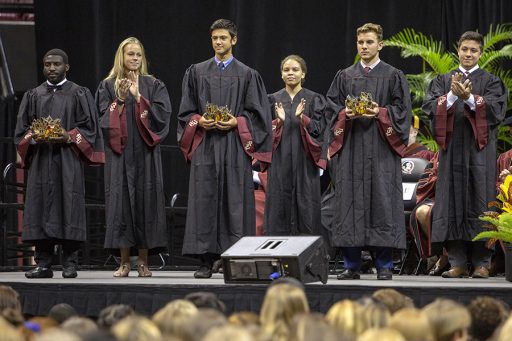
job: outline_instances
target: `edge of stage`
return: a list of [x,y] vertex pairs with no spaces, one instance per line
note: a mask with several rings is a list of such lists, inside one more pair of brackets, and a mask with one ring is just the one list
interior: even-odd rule
[[[51,307],[58,303],[69,303],[82,315],[96,317],[103,308],[112,304],[126,304],[131,306],[140,314],[151,315],[171,300],[182,298],[189,293],[201,291],[215,292],[226,305],[226,314],[236,311],[259,311],[268,284],[225,284],[222,274],[215,274],[209,279],[193,279],[193,271],[153,271],[153,278],[137,278],[137,271],[131,271],[128,278],[112,278],[113,271],[79,271],[77,279],[63,279],[60,271],[54,271],[54,279],[26,279],[23,272],[0,272],[0,284],[11,286],[20,293],[23,311],[27,315],[47,315]],[[356,299],[366,295],[370,295],[376,290],[382,288],[393,288],[412,298],[419,308],[439,297],[447,297],[465,304],[476,296],[487,295],[500,299],[512,306],[512,283],[506,281],[504,277],[492,277],[488,279],[444,279],[439,277],[421,276],[395,275],[391,281],[378,281],[375,274],[361,275],[361,280],[338,281],[335,276],[330,275],[327,284],[317,283],[305,284],[306,292],[312,311],[325,313],[331,305],[342,299]]]

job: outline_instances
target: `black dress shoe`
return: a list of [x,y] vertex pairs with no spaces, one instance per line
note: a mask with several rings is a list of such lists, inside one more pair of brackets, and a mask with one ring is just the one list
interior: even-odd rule
[[382,268],[377,270],[377,279],[380,280],[392,280],[392,269]]
[[210,267],[206,266],[202,265],[204,266],[200,266],[200,267],[196,272],[195,270],[194,277],[197,278],[211,278],[212,276],[212,270]]
[[49,268],[38,267],[40,266],[37,267],[25,273],[25,277],[30,279],[35,278],[52,278],[53,276],[53,271]]
[[72,266],[68,267],[64,267],[62,273],[62,277],[65,278],[76,278],[77,276],[77,272],[76,267]]
[[347,280],[360,279],[360,272],[355,270],[349,269],[345,269],[345,270],[337,275],[337,279],[340,280]]
[[212,266],[212,273],[223,273],[222,264],[222,260],[220,259],[214,262]]

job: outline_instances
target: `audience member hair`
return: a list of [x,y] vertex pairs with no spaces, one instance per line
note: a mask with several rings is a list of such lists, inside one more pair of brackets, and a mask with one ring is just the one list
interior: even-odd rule
[[372,294],[372,298],[379,302],[387,307],[391,314],[393,314],[399,310],[403,308],[414,308],[414,304],[411,298],[401,293],[394,289],[390,288],[385,288],[377,290]]
[[244,328],[240,326],[226,324],[222,326],[218,327],[211,328],[202,339],[202,341],[251,341],[255,340],[252,334]]
[[236,312],[232,314],[228,317],[228,322],[229,324],[243,327],[252,326],[259,326],[260,324],[259,317],[257,313],[246,311],[242,311],[240,312]]
[[357,336],[357,341],[376,341],[374,340],[383,341],[407,341],[404,336],[401,335],[400,332],[391,328],[371,328],[362,333],[358,338]]
[[74,308],[70,305],[66,303],[60,303],[55,305],[51,308],[49,312],[48,317],[52,318],[60,324],[61,324],[66,320],[71,317],[76,316],[78,316],[78,314]]
[[51,328],[51,329],[44,331],[40,334],[37,334],[29,340],[40,341],[81,341],[81,338],[77,335],[68,331],[57,328]]
[[219,299],[215,293],[209,292],[195,292],[186,295],[184,299],[189,301],[193,303],[197,308],[210,308],[215,309],[222,313],[226,312],[225,311],[225,304]]
[[505,322],[502,326],[497,332],[497,336],[496,341],[508,341],[512,339],[512,315],[509,315],[509,316]]
[[288,340],[290,331],[289,329],[293,318],[296,314],[305,313],[309,313],[309,305],[304,291],[292,285],[283,283],[271,286],[267,289],[260,313],[260,321],[263,331],[272,336],[272,340]]
[[176,335],[184,323],[190,318],[198,313],[198,308],[190,301],[182,299],[178,299],[170,302],[165,306],[159,310],[152,316],[152,320],[158,327],[163,335]]
[[110,328],[112,332],[118,341],[146,341],[161,340],[161,334],[159,329],[152,321],[145,317],[136,315],[131,315],[123,319]]
[[17,330],[14,326],[4,319],[5,318],[0,317],[0,329],[1,333],[0,340],[5,341],[24,341],[25,338],[23,336],[21,332]]
[[98,330],[98,327],[95,322],[90,319],[85,317],[74,316],[69,318],[60,325],[61,329],[69,331],[81,337],[87,334]]
[[203,308],[198,310],[197,314],[193,316],[185,323],[180,331],[180,335],[175,335],[184,341],[200,341],[207,334],[209,330],[213,328],[222,326],[227,324],[227,320],[224,314],[215,309],[207,308]]
[[[102,329],[98,329],[94,331],[89,333],[88,333],[83,336],[81,341],[117,341],[116,337],[109,331],[111,330]],[[172,341],[167,339],[166,341]]]
[[312,313],[308,314],[297,314],[293,319],[291,326],[291,339],[295,341],[307,341],[311,340],[334,341],[340,341],[349,340],[349,338],[344,336],[339,330],[329,324],[325,317],[321,314],[317,313]]
[[351,300],[346,299],[337,302],[331,306],[326,315],[327,321],[333,326],[348,336],[355,337],[361,334],[366,328],[365,324],[361,317],[364,307],[360,304]]
[[501,301],[488,296],[480,296],[473,299],[467,307],[471,317],[471,322],[470,333],[475,341],[484,341],[491,337],[495,331],[508,317],[508,312]]
[[7,308],[0,311],[0,317],[1,317],[11,324],[16,327],[22,326],[24,322],[24,318],[22,313],[20,310],[11,308]]
[[12,287],[3,285],[0,285],[0,312],[8,308],[15,309],[21,311],[21,305],[19,299],[19,295]]
[[439,298],[422,309],[428,317],[434,333],[436,341],[449,341],[453,339],[453,337],[458,335],[462,337],[467,334],[471,321],[471,317],[466,307],[452,300],[443,298]]
[[391,316],[389,311],[386,306],[378,302],[374,302],[368,304],[363,307],[361,314],[361,319],[365,330],[371,328],[384,328],[388,326],[389,320]]
[[399,331],[404,336],[407,341],[435,341],[433,331],[428,318],[425,313],[418,309],[414,308],[404,308],[393,314],[389,322],[389,327]]
[[115,324],[119,321],[128,316],[135,315],[135,312],[130,306],[122,304],[117,304],[108,306],[100,311],[97,321],[99,328],[109,329]]

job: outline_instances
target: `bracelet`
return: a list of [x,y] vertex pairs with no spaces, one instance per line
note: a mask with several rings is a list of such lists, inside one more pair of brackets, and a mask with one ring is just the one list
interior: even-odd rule
[[123,105],[125,104],[125,100],[124,99],[120,99],[119,96],[116,100],[117,104],[119,105]]

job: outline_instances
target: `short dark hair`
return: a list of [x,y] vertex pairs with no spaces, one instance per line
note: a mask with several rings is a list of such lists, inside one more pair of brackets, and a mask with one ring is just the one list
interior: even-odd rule
[[357,35],[361,34],[362,33],[367,33],[372,32],[376,34],[379,41],[383,41],[383,30],[381,25],[377,24],[369,23],[365,23],[365,24],[357,29],[356,34]]
[[214,21],[212,25],[210,27],[210,35],[214,30],[219,29],[227,29],[230,34],[232,39],[233,38],[238,35],[237,34],[237,27],[235,23],[227,19],[219,19],[215,21]]
[[503,303],[497,299],[487,296],[480,296],[473,299],[467,307],[472,318],[470,330],[471,335],[477,340],[487,340],[494,332],[508,317],[508,312]]
[[465,31],[461,36],[458,42],[458,46],[459,48],[463,41],[470,40],[478,42],[480,47],[480,50],[483,51],[484,38],[483,38],[482,34],[479,33],[474,31]]
[[69,64],[68,61],[68,56],[65,51],[55,48],[56,49],[52,49],[47,52],[46,53],[43,58],[43,63],[47,57],[51,55],[57,55],[62,57],[65,64]]

